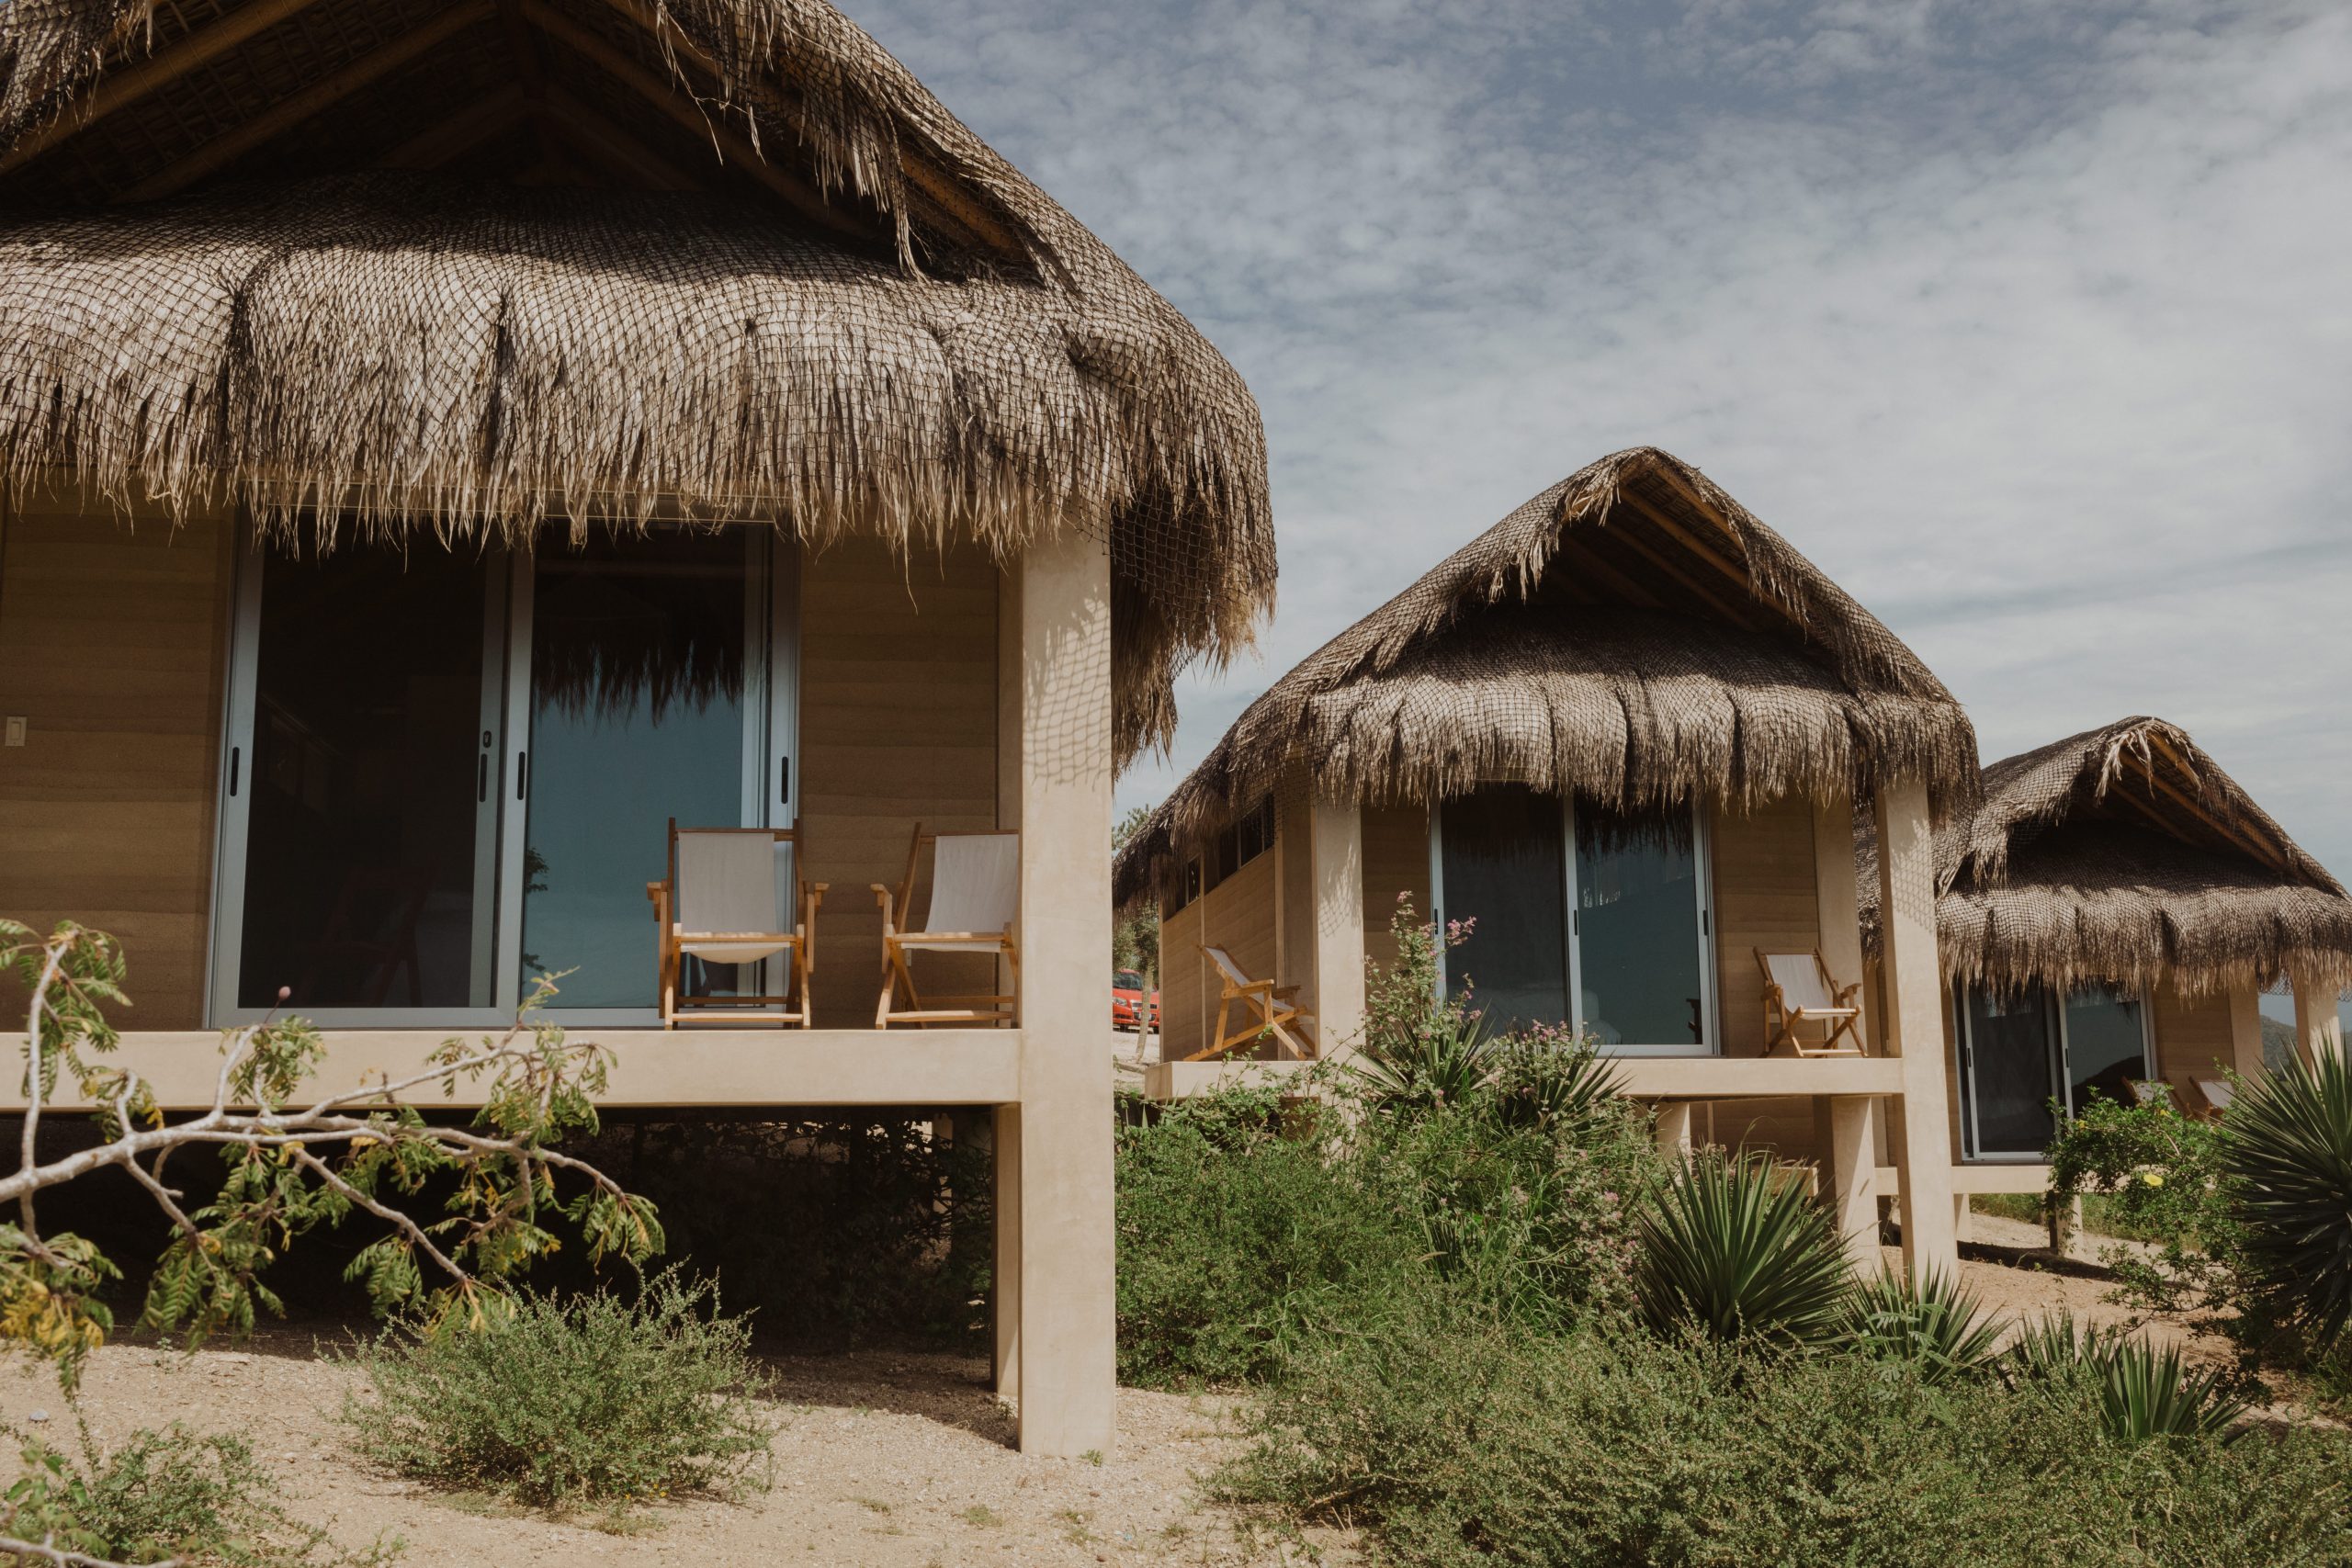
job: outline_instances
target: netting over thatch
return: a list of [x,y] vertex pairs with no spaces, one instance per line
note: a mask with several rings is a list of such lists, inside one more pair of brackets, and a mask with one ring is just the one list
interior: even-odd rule
[[1271,599],[1275,567],[1259,412],[1236,373],[1176,310],[946,110],[872,39],[820,0],[248,0],[152,8],[147,0],[20,0],[0,6],[0,479],[19,487],[69,481],[116,500],[236,501],[281,531],[313,509],[364,536],[517,536],[544,525],[762,518],[816,544],[846,534],[981,541],[1009,558],[1035,539],[1074,529],[1110,542],[1120,752],[1170,732],[1174,668],[1242,645]]
[[[2197,993],[2303,974],[2334,989],[2352,984],[2352,897],[2177,726],[2142,716],[2084,733],[1987,766],[1980,809],[1939,834],[1939,948],[1947,976],[2004,991],[2098,981],[2143,990],[2166,980]],[[1866,824],[1860,844],[1865,931],[1873,947],[1878,940],[1875,845]]]
[[1329,799],[1430,802],[1481,783],[1521,783],[1634,812],[1706,797],[1744,807],[1786,793],[1867,793],[1883,775],[1924,777],[1940,810],[1963,809],[1973,801],[1977,775],[1973,732],[1957,702],[1896,637],[1700,471],[1653,447],[1607,457],[1535,497],[1283,677],[1250,708],[1122,852],[1116,881],[1122,899],[1139,898],[1170,873],[1179,849],[1212,834],[1299,765]]

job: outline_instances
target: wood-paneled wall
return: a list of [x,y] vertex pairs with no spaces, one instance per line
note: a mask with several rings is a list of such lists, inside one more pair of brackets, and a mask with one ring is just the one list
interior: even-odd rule
[[1421,919],[1430,918],[1429,818],[1425,808],[1416,806],[1366,807],[1363,812],[1364,940],[1366,956],[1385,968],[1396,962],[1396,944],[1391,929],[1400,891],[1409,896]]
[[[880,986],[880,915],[870,884],[899,885],[916,822],[928,831],[989,829],[997,826],[999,571],[985,553],[965,547],[901,561],[879,540],[854,538],[804,558],[801,574],[799,820],[808,834],[810,875],[831,884],[817,936],[816,1021],[819,1027],[870,1027]],[[955,993],[994,988],[989,961],[922,953],[915,962],[919,985]],[[928,868],[918,884],[914,915],[923,913]],[[1109,1020],[1108,974],[1103,976],[1103,1023]]]
[[1811,805],[1802,797],[1787,797],[1762,806],[1745,815],[1717,810],[1712,820],[1718,1011],[1724,1055],[1763,1055],[1769,1037],[1764,1020],[1762,978],[1755,951],[1808,951],[1821,944]]
[[1164,1061],[1181,1059],[1210,1047],[1222,986],[1217,970],[1198,953],[1202,944],[1222,946],[1251,979],[1276,974],[1278,907],[1277,871],[1281,857],[1271,850],[1253,858],[1162,925]]
[[1181,1060],[1205,1047],[1204,1014],[1205,992],[1204,974],[1206,964],[1198,950],[1202,938],[1203,902],[1199,899],[1164,919],[1160,929],[1161,1061]]
[[224,517],[203,517],[175,531],[158,518],[136,522],[29,501],[8,517],[0,538],[0,714],[27,719],[27,745],[0,750],[0,912],[42,930],[66,917],[117,935],[124,943],[132,1008],[119,1014],[124,1028],[201,1028],[232,525]]
[[[2152,1021],[2157,1074],[2185,1090],[2192,1075],[2210,1077],[2232,1067],[2234,1060],[2228,994],[2190,995],[2168,984],[2158,988],[2152,999]],[[2182,1092],[2181,1103],[2194,1105],[2199,1101],[2195,1092]]]

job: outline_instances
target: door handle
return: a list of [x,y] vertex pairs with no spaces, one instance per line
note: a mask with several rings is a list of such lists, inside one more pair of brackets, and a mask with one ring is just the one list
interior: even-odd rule
[[527,751],[517,751],[517,781],[515,797],[518,802],[525,801],[527,775]]
[[241,748],[232,747],[228,793],[232,798],[238,795],[240,783]]
[[780,792],[779,804],[789,805],[791,797],[791,760],[789,756],[782,756],[779,760]]

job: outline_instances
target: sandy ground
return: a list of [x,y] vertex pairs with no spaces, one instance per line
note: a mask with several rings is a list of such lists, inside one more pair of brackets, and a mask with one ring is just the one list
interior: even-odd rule
[[[1121,1390],[1119,1449],[1102,1462],[1025,1459],[1011,1447],[1012,1423],[984,1385],[985,1364],[954,1356],[863,1353],[823,1359],[776,1358],[775,1487],[735,1502],[691,1501],[640,1515],[620,1534],[587,1517],[555,1520],[475,1497],[447,1495],[368,1469],[352,1456],[347,1431],[334,1418],[352,1374],[315,1357],[321,1333],[280,1326],[233,1350],[177,1351],[117,1342],[97,1352],[85,1376],[82,1408],[102,1441],[173,1420],[243,1436],[289,1479],[286,1505],[296,1517],[327,1526],[346,1545],[396,1535],[407,1544],[401,1561],[437,1568],[594,1562],[727,1565],[800,1562],[909,1568],[968,1564],[1243,1564],[1299,1561],[1278,1545],[1245,1543],[1231,1517],[1202,1502],[1194,1481],[1227,1451],[1231,1441],[1220,1400]],[[0,1376],[0,1421],[70,1445],[71,1418],[47,1371]],[[1354,1559],[1334,1541],[1323,1561],[1340,1565]]]
[[[392,1536],[405,1542],[404,1562],[463,1568],[599,1562],[725,1565],[798,1562],[925,1568],[974,1564],[1277,1564],[1307,1561],[1295,1550],[1245,1534],[1235,1517],[1202,1499],[1197,1481],[1235,1446],[1226,1398],[1120,1391],[1118,1450],[1101,1462],[1025,1459],[1013,1449],[1011,1417],[986,1387],[984,1362],[937,1354],[865,1352],[828,1358],[774,1357],[775,1486],[734,1501],[692,1500],[639,1515],[620,1531],[591,1517],[554,1519],[478,1497],[443,1494],[370,1469],[354,1456],[349,1432],[334,1417],[353,1376],[317,1353],[345,1339],[340,1327],[272,1326],[242,1347],[191,1354],[120,1341],[96,1352],[86,1375],[81,1406],[102,1441],[173,1420],[243,1436],[288,1479],[287,1506],[353,1546]],[[1962,1280],[1996,1314],[2018,1320],[2064,1308],[2091,1322],[2131,1324],[2131,1314],[2103,1300],[2109,1285],[2077,1264],[2033,1267],[2040,1228],[1979,1214]],[[72,1418],[47,1371],[0,1375],[0,1423],[70,1445]],[[2158,1342],[2182,1344],[2197,1360],[2227,1361],[2227,1344],[2162,1322],[2141,1328]],[[1317,1536],[1321,1562],[1342,1568],[1360,1561],[1345,1538]]]

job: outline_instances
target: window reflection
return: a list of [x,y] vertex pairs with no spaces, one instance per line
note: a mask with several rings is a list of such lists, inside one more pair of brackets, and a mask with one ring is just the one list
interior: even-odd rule
[[1704,1045],[1705,1032],[1701,931],[1693,824],[1688,810],[1657,817],[1632,818],[1581,806],[1576,813],[1577,936],[1584,1023],[1606,1044]]

